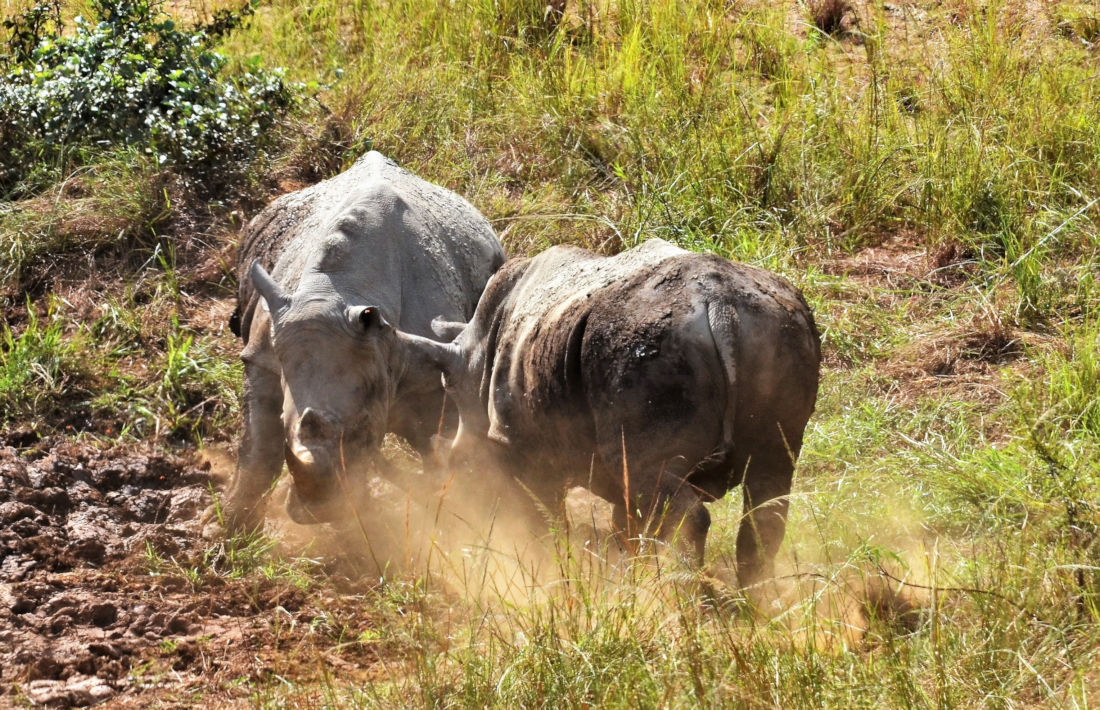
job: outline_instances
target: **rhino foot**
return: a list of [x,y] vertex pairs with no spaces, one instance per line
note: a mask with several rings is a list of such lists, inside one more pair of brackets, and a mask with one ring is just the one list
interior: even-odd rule
[[210,540],[224,539],[225,537],[248,533],[258,529],[263,525],[264,506],[262,501],[250,506],[233,505],[229,502],[215,500],[202,514],[200,518],[203,537]]

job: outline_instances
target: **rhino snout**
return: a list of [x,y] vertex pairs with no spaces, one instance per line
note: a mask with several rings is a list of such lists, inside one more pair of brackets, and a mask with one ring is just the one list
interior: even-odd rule
[[334,506],[338,499],[339,486],[335,478],[336,474],[329,464],[329,457],[322,451],[306,447],[298,440],[292,444],[288,443],[286,453],[287,466],[293,481],[287,507],[287,511],[291,519],[300,524],[313,524],[332,520],[336,515]]
[[339,442],[331,435],[332,425],[328,417],[308,406],[302,413],[295,425],[288,433],[286,445],[286,459],[288,467],[297,485],[306,490],[318,485],[333,476],[333,451],[338,450]]

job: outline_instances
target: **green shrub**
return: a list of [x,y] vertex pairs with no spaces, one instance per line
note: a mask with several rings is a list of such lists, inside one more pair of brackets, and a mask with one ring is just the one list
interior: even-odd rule
[[8,155],[0,159],[0,189],[8,191],[21,180],[35,162],[52,162],[73,147],[118,143],[133,146],[196,175],[214,177],[257,154],[280,112],[292,103],[295,89],[285,83],[280,70],[266,70],[254,62],[231,79],[225,70],[227,59],[209,47],[212,41],[239,26],[241,12],[231,16],[218,15],[209,26],[181,30],[155,0],[92,0],[93,20],[75,17],[73,30],[66,34],[58,14],[41,3],[22,15],[5,23],[9,33],[0,66],[6,75],[0,85],[0,122]]

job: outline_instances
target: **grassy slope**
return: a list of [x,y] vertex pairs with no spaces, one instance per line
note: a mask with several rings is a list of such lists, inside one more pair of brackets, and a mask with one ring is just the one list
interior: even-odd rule
[[[558,32],[540,26],[539,2],[394,0],[388,3],[274,0],[222,48],[240,62],[256,57],[318,87],[265,172],[286,187],[333,173],[372,145],[419,173],[462,192],[491,218],[513,254],[564,241],[612,252],[654,235],[776,269],[801,285],[819,315],[827,361],[820,402],[803,455],[782,566],[837,581],[819,604],[803,603],[771,625],[700,613],[691,596],[656,600],[647,580],[609,592],[579,582],[555,601],[515,607],[504,624],[438,611],[398,615],[410,600],[444,603],[416,589],[385,589],[369,604],[390,622],[374,644],[403,651],[372,675],[377,683],[259,687],[258,701],[426,705],[715,705],[833,707],[1094,706],[1100,699],[1100,538],[1099,286],[1100,98],[1094,10],[1082,3],[933,2],[861,6],[848,36],[821,36],[802,6],[724,2],[570,3]],[[18,316],[0,370],[0,391],[25,417],[53,421],[45,403],[17,397],[31,375],[140,435],[223,436],[238,372],[225,366],[234,344],[207,322],[202,300],[225,293],[197,274],[233,236],[232,206],[210,209],[201,222],[205,242],[169,255],[155,249],[164,219],[170,236],[182,236],[178,216],[163,217],[145,201],[121,210],[137,236],[100,228],[162,257],[124,271],[127,288],[100,288],[108,303],[81,314],[66,283],[37,291],[38,324]],[[996,592],[925,594],[931,611],[914,634],[900,637],[881,623],[859,642],[842,628],[845,591],[880,563],[918,582]],[[74,199],[44,209],[21,203],[0,217],[31,240],[75,233],[58,209],[114,211]],[[731,559],[738,501],[716,504],[710,554],[718,565]],[[161,178],[155,169],[108,163],[89,189],[95,194]],[[50,288],[62,297],[44,314]]]

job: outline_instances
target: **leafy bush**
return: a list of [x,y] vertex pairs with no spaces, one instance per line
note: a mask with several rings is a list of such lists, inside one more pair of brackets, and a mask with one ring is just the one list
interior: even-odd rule
[[49,161],[62,154],[66,147],[118,143],[135,147],[195,174],[210,176],[256,154],[280,112],[292,103],[295,89],[286,83],[280,70],[267,70],[254,63],[230,79],[225,70],[227,59],[210,48],[212,41],[236,28],[251,6],[233,15],[218,15],[209,26],[181,30],[161,8],[158,0],[91,0],[95,22],[76,16],[72,33],[63,34],[63,24],[53,6],[41,3],[22,15],[4,23],[9,32],[0,66],[5,75],[0,85],[0,131],[10,153],[0,160],[0,189],[8,189],[23,178],[35,161]]

